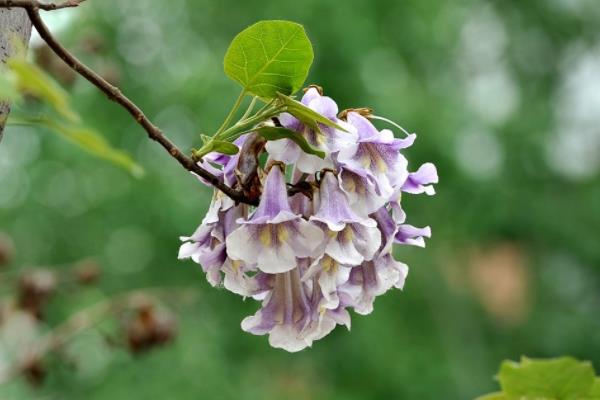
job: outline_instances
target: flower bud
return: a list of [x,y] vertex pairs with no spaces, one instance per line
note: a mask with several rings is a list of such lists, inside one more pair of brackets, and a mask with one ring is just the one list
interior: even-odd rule
[[37,269],[26,272],[21,278],[19,282],[18,299],[18,305],[21,309],[30,313],[39,319],[42,319],[44,307],[55,290],[57,282],[55,274],[51,271],[46,269]]
[[129,320],[125,322],[125,327],[129,349],[133,353],[139,353],[149,350],[154,347],[166,344],[172,340],[176,333],[176,321],[174,316],[168,310],[161,308],[157,308],[155,304],[148,303],[138,306],[133,315]]
[[84,285],[88,285],[93,284],[97,282],[101,275],[101,269],[98,263],[93,260],[83,260],[75,265],[72,272],[74,278],[79,284]]
[[43,382],[46,376],[47,371],[40,358],[33,355],[26,358],[21,364],[19,368],[21,375],[25,378],[27,382],[33,386],[40,386]]
[[12,241],[10,237],[5,234],[0,232],[0,267],[7,265],[11,262],[14,256],[15,249]]

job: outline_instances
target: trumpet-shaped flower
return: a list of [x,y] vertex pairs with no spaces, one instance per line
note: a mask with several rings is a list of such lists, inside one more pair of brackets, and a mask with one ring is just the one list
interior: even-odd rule
[[297,258],[314,257],[318,255],[318,249],[323,239],[323,233],[319,228],[305,220],[299,215],[292,212],[288,199],[284,177],[282,171],[274,165],[267,176],[259,206],[248,220],[238,219],[239,227],[226,237],[227,253],[232,260],[240,260],[250,264],[255,264],[259,270],[268,273],[282,273],[294,269],[297,264]]
[[369,171],[376,181],[377,193],[387,200],[394,192],[396,188],[400,187],[408,177],[407,161],[400,150],[411,146],[417,136],[413,134],[403,139],[396,139],[391,131],[386,129],[378,131],[368,119],[355,112],[348,112],[347,121],[358,132],[358,139],[356,143],[340,149],[337,160],[340,164],[346,166],[354,171],[364,170]]
[[320,223],[326,233],[326,241],[324,252],[338,262],[347,265],[359,265],[365,260],[371,260],[380,245],[382,239],[374,219],[360,217],[353,212],[349,205],[345,195],[340,188],[338,181],[334,174],[330,172],[325,172],[321,180],[319,195],[319,209],[309,220]]

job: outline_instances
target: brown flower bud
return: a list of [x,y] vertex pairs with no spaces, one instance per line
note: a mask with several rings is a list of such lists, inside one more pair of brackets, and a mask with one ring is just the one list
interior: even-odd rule
[[19,370],[22,375],[30,385],[34,386],[40,386],[43,382],[46,376],[47,371],[43,364],[41,359],[35,356],[30,356],[25,359],[21,364]]
[[318,85],[314,84],[311,84],[304,88],[303,91],[305,94],[309,89],[314,88],[316,89],[321,96],[323,96],[324,92],[322,87]]
[[362,108],[354,108],[346,109],[342,111],[338,114],[338,117],[343,120],[346,120],[347,118],[348,113],[353,112],[355,112],[362,116],[366,118],[369,118],[373,113],[373,109],[365,107],[360,107]]
[[55,275],[52,271],[45,269],[37,269],[26,272],[21,278],[19,282],[18,301],[19,308],[30,313],[39,319],[42,319],[43,313],[43,307],[47,302],[55,290],[57,281]]
[[11,262],[14,256],[15,249],[12,241],[10,237],[4,233],[0,232],[0,267],[7,265]]
[[140,305],[134,312],[134,314],[125,324],[128,345],[131,352],[138,353],[149,350],[154,347],[166,344],[172,340],[176,333],[176,321],[174,316],[168,311],[162,308],[158,308],[153,304]]
[[0,267],[9,264],[12,260],[15,254],[15,247],[12,241],[9,236],[1,232],[0,231]]
[[242,146],[237,166],[234,172],[239,186],[246,197],[252,200],[258,200],[261,192],[261,186],[259,172],[260,163],[259,162],[259,157],[264,148],[266,141],[263,137],[255,133],[250,133]]
[[79,284],[83,285],[87,285],[94,284],[99,278],[101,274],[101,269],[98,263],[93,260],[83,260],[75,265],[72,272],[75,279]]

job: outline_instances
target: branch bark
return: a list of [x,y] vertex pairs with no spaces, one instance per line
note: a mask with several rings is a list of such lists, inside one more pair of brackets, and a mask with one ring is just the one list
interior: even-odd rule
[[54,52],[71,68],[99,89],[111,100],[123,107],[147,133],[149,138],[157,142],[187,170],[196,174],[237,202],[252,205],[257,205],[257,200],[248,198],[242,191],[236,190],[228,186],[218,177],[198,165],[196,161],[182,153],[180,149],[166,137],[160,129],[150,121],[140,108],[117,88],[105,80],[90,68],[81,62],[58,42],[47,28],[40,16],[39,9],[50,10],[77,6],[82,0],[71,0],[55,5],[43,3],[33,0],[0,0],[0,9],[10,7],[19,7],[25,10],[31,22],[42,38]]
[[[31,22],[28,17],[25,10],[21,9],[4,9],[0,8],[0,70],[7,59],[14,55],[16,50],[12,41],[16,39],[22,41],[27,46],[29,42],[32,27]],[[2,140],[3,132],[6,120],[10,111],[10,104],[7,102],[0,102],[0,141]]]
[[66,8],[76,7],[80,4],[86,0],[66,0],[62,2],[58,3],[45,3],[40,1],[34,0],[4,0],[0,2],[0,7],[4,7],[27,8],[32,7],[43,10],[48,11],[52,11],[61,9]]

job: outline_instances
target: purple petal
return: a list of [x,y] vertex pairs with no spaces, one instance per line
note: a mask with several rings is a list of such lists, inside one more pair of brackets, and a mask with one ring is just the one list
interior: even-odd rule
[[334,174],[330,172],[326,172],[321,181],[319,195],[320,204],[317,213],[309,219],[322,222],[326,224],[331,231],[339,231],[343,229],[347,223],[363,222],[372,226],[372,221],[361,218],[354,213],[350,207],[347,199],[344,193],[340,189],[338,180]]
[[309,106],[309,105],[312,101],[321,97],[322,97],[318,90],[316,88],[312,87],[306,91],[301,100],[302,104],[306,105],[304,106]]
[[309,102],[308,107],[327,118],[335,122],[337,119],[338,107],[336,103],[330,97],[323,96],[315,98]]
[[347,120],[350,124],[356,128],[360,141],[371,139],[379,136],[379,132],[373,124],[366,118],[359,114],[355,112],[349,112],[347,116]]
[[280,168],[273,165],[266,179],[258,208],[255,211],[249,221],[238,221],[241,223],[257,224],[282,222],[299,218],[291,210],[288,199],[285,178]]
[[413,194],[425,193],[428,195],[435,195],[435,190],[432,185],[438,182],[437,168],[431,163],[425,163],[415,172],[409,174],[407,179],[402,187],[402,191]]
[[395,236],[396,243],[416,246],[421,247],[425,247],[424,237],[431,238],[431,231],[430,227],[418,228],[408,224],[398,225],[398,231]]

